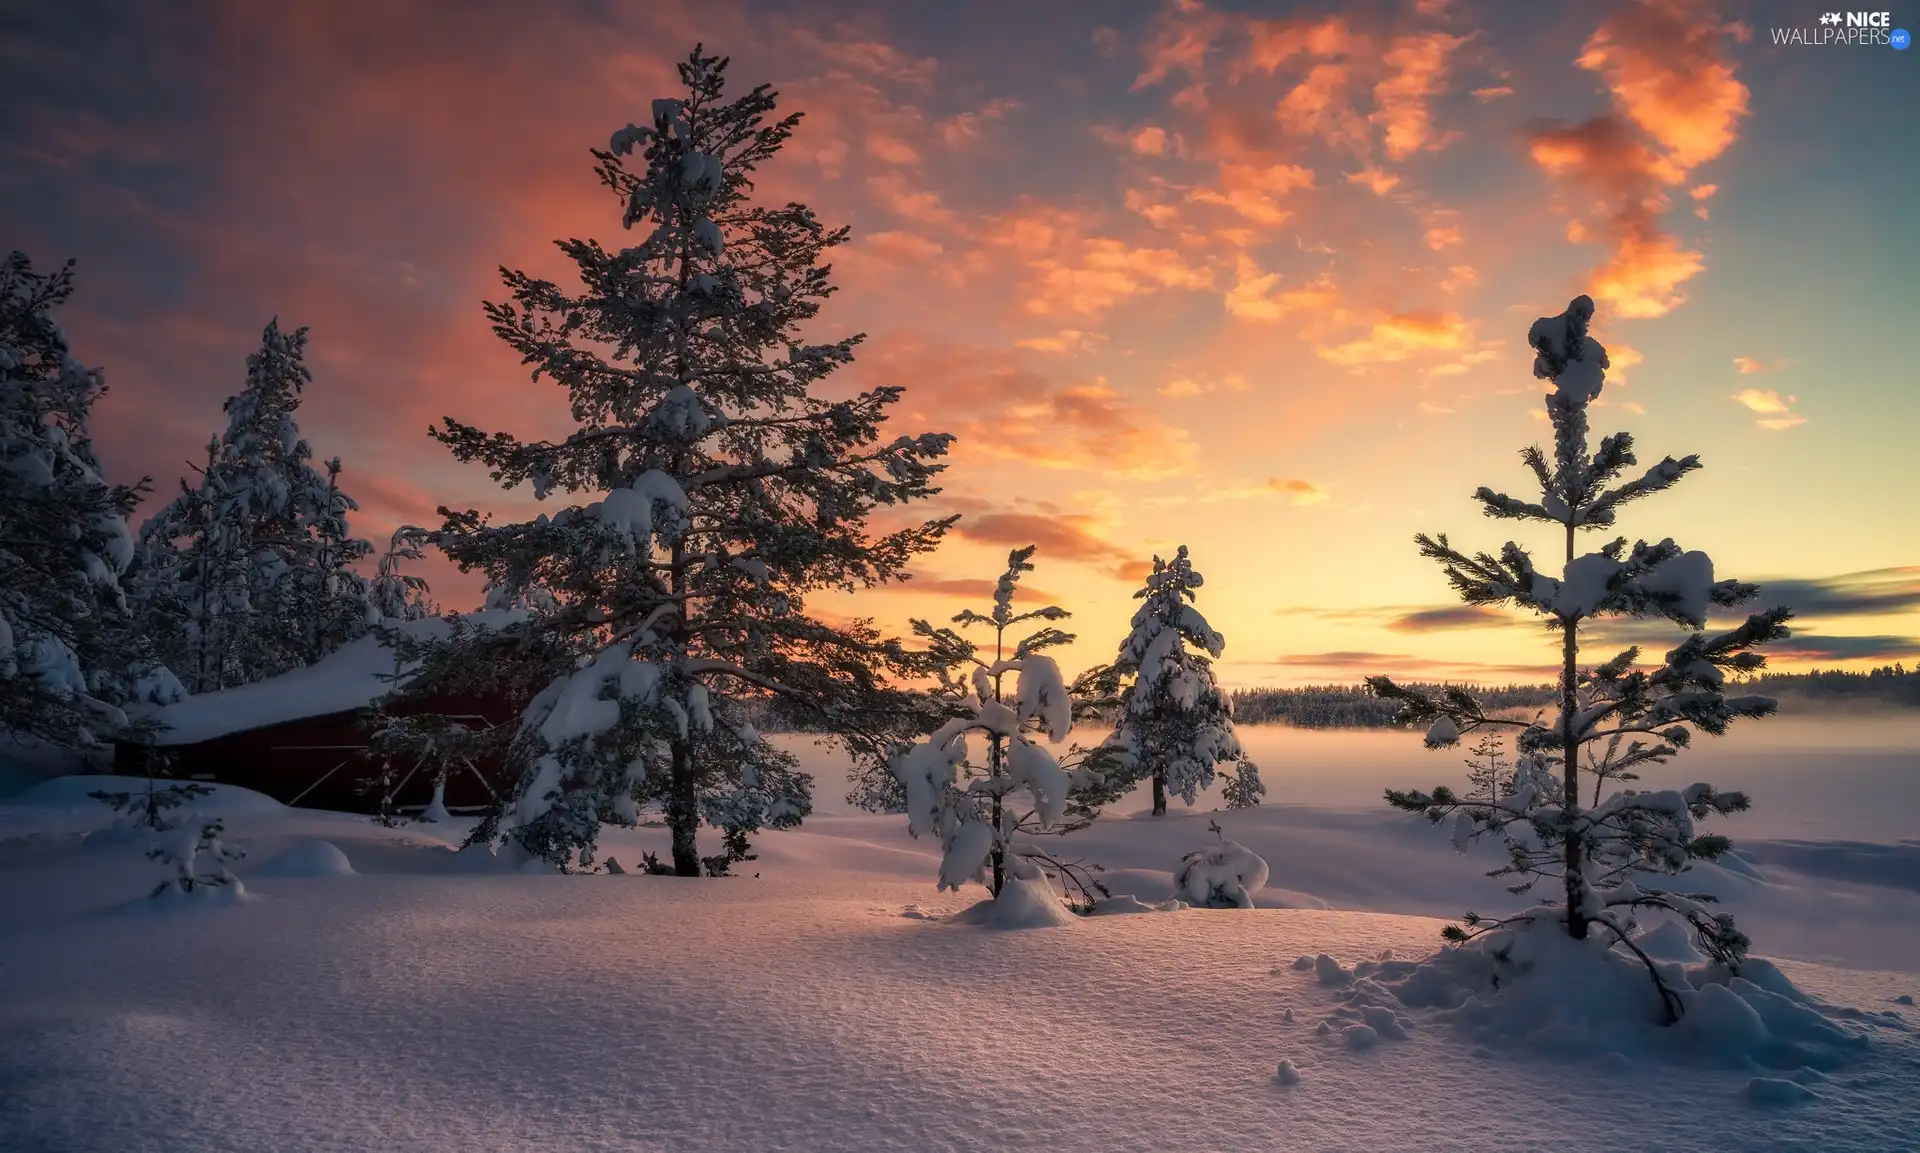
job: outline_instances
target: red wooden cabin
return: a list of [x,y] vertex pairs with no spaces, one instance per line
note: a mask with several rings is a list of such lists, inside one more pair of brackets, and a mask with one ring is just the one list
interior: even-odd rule
[[[171,776],[249,787],[290,805],[353,812],[375,812],[388,792],[398,812],[425,808],[433,792],[432,770],[409,764],[384,765],[368,751],[372,705],[392,689],[394,656],[370,634],[313,665],[264,682],[193,696],[173,705],[149,708],[141,714],[165,725],[152,745],[121,742],[115,752],[115,773],[142,776],[156,750],[168,756]],[[523,704],[505,698],[434,697],[391,708],[393,715],[438,713],[458,718],[475,729],[516,724]],[[511,787],[498,762],[454,765],[447,779],[444,801],[449,810],[479,810]],[[408,631],[443,632],[444,620],[408,622]],[[391,767],[393,777],[383,785],[383,769]],[[496,614],[473,614],[475,621]]]

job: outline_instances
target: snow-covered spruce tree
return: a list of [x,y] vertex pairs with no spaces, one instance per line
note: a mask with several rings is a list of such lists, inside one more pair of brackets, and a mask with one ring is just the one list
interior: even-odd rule
[[149,896],[156,899],[170,895],[186,896],[199,892],[230,887],[237,893],[244,888],[227,866],[245,856],[244,850],[225,843],[221,836],[225,830],[223,820],[216,818],[193,817],[179,826],[171,843],[148,850],[148,857],[172,870],[172,876],[156,885]]
[[89,792],[88,796],[105,804],[133,827],[152,833],[166,832],[179,824],[173,810],[214,793],[210,786],[193,782],[160,782],[169,772],[166,753],[156,752],[145,758],[148,771],[145,789],[116,791],[98,790]]
[[111,701],[134,695],[121,691],[128,606],[120,582],[135,553],[126,520],[146,487],[107,484],[88,431],[92,405],[106,391],[102,373],[77,361],[52,312],[72,294],[72,262],[52,273],[36,273],[26,255],[13,251],[0,266],[0,728],[68,747],[91,747],[126,724],[125,716]]
[[[1039,847],[1031,837],[1082,828],[1097,814],[1088,802],[1104,785],[1097,763],[1103,751],[1073,747],[1059,760],[1035,738],[1041,734],[1053,745],[1066,740],[1073,721],[1074,700],[1055,660],[1042,652],[1075,639],[1052,624],[1071,615],[1055,605],[1017,612],[1012,604],[1021,574],[1033,570],[1034,545],[1012,551],[988,615],[965,609],[952,619],[959,627],[982,626],[993,631],[988,655],[955,630],[915,619],[912,626],[936,654],[945,698],[956,704],[955,714],[924,740],[896,754],[890,769],[902,785],[911,836],[934,834],[943,846],[938,887],[956,889],[970,881],[980,881],[998,898],[1011,878],[1055,877],[1085,905],[1107,892],[1082,862],[1065,860]],[[975,757],[969,738],[984,735],[984,756]],[[1029,624],[1035,629],[1015,641],[1008,633]],[[1011,693],[1005,679],[1009,673],[1019,674]]]
[[[381,788],[385,790],[381,813],[391,819],[391,798],[415,773],[424,773],[433,786],[430,798],[419,819],[431,823],[445,823],[451,819],[445,805],[446,784],[453,772],[463,768],[484,782],[472,760],[471,752],[475,747],[475,733],[466,723],[443,715],[427,714],[405,717],[381,715],[374,718],[368,752],[382,760]],[[404,777],[396,780],[389,778],[397,766],[404,766]]]
[[[751,205],[754,171],[782,148],[800,117],[772,118],[776,95],[766,86],[723,100],[726,60],[695,51],[678,68],[685,92],[653,103],[651,124],[616,131],[596,170],[641,239],[614,252],[580,239],[558,244],[577,266],[582,292],[505,270],[513,302],[487,305],[495,330],[542,377],[563,388],[579,430],[560,441],[531,441],[449,420],[432,432],[463,462],[483,462],[506,488],[530,482],[536,497],[588,493],[587,501],[520,524],[491,525],[476,512],[449,512],[434,541],[464,569],[484,571],[502,603],[543,593],[556,606],[428,661],[422,669],[511,668],[507,688],[535,695],[506,753],[522,772],[511,804],[477,832],[485,840],[505,835],[553,863],[590,865],[602,823],[634,824],[643,806],[663,808],[679,875],[717,872],[745,857],[752,830],[796,824],[809,810],[811,780],[742,718],[744,704],[769,700],[839,738],[857,759],[882,757],[913,710],[899,679],[927,674],[927,663],[863,622],[837,626],[807,614],[804,597],[815,590],[853,590],[900,577],[911,558],[934,547],[950,519],[873,535],[866,524],[873,511],[929,496],[951,437],[941,434],[881,439],[881,426],[902,390],[891,385],[834,401],[813,390],[851,359],[859,338],[801,344],[800,333],[832,290],[822,256],[846,239],[802,205]],[[696,841],[702,820],[724,831],[724,853],[702,859]]]
[[248,683],[311,664],[367,630],[366,582],[351,567],[372,553],[368,543],[351,537],[345,516],[358,505],[339,488],[340,460],[325,461],[324,473],[311,467],[312,452],[293,418],[311,374],[305,364],[306,328],[284,333],[275,319],[265,329],[260,349],[247,358],[247,386],[224,404],[229,427],[209,444],[195,485],[182,480],[180,494],[143,525],[136,585],[141,617],[161,645],[163,658],[197,693]]
[[1145,586],[1134,595],[1143,602],[1132,618],[1130,635],[1122,642],[1114,668],[1131,681],[1121,690],[1119,721],[1107,743],[1121,762],[1115,781],[1129,787],[1143,779],[1152,781],[1153,815],[1165,815],[1170,792],[1189,805],[1213,783],[1220,763],[1232,763],[1235,775],[1224,787],[1227,808],[1256,806],[1266,791],[1256,767],[1245,755],[1233,728],[1231,701],[1214,679],[1211,660],[1223,652],[1224,641],[1192,603],[1204,578],[1191,567],[1186,546],[1181,545],[1171,563],[1156,556]]
[[1252,893],[1264,887],[1269,875],[1269,865],[1241,843],[1226,839],[1218,821],[1209,821],[1209,830],[1216,835],[1216,843],[1185,855],[1174,870],[1174,891],[1177,899],[1201,908],[1254,908]]
[[1499,733],[1487,732],[1471,747],[1467,760],[1469,789],[1468,800],[1478,800],[1483,798],[1495,806],[1514,789],[1515,775],[1504,754],[1504,743]]
[[[1790,609],[1772,608],[1723,633],[1703,633],[1710,606],[1737,606],[1757,596],[1758,586],[1715,578],[1710,558],[1666,540],[1653,544],[1616,539],[1596,552],[1576,554],[1578,532],[1611,527],[1621,505],[1667,488],[1700,465],[1697,457],[1666,458],[1634,480],[1615,483],[1636,462],[1629,434],[1614,434],[1589,451],[1587,410],[1602,389],[1607,353],[1588,333],[1594,304],[1582,295],[1558,316],[1538,319],[1529,332],[1536,376],[1554,383],[1545,403],[1556,438],[1553,458],[1532,447],[1521,454],[1540,487],[1540,499],[1529,503],[1482,487],[1474,494],[1490,517],[1555,524],[1564,539],[1564,565],[1559,579],[1537,572],[1530,552],[1509,541],[1498,555],[1461,553],[1444,536],[1415,538],[1423,555],[1439,561],[1464,602],[1476,605],[1511,604],[1542,616],[1560,640],[1559,710],[1550,723],[1496,717],[1466,688],[1431,693],[1400,687],[1384,676],[1369,679],[1371,691],[1399,702],[1403,721],[1428,725],[1429,747],[1454,746],[1463,733],[1485,728],[1517,728],[1515,786],[1498,804],[1460,798],[1444,785],[1429,793],[1388,791],[1389,803],[1440,821],[1452,816],[1456,846],[1485,834],[1502,838],[1511,858],[1495,875],[1518,877],[1514,892],[1526,891],[1543,878],[1559,882],[1560,900],[1521,917],[1558,919],[1573,938],[1584,939],[1596,924],[1629,950],[1630,919],[1638,909],[1662,908],[1686,918],[1707,954],[1731,969],[1743,959],[1748,943],[1729,915],[1712,912],[1706,896],[1673,892],[1650,882],[1727,851],[1727,838],[1698,832],[1697,821],[1748,808],[1746,796],[1697,783],[1682,790],[1620,791],[1582,806],[1583,771],[1599,783],[1672,757],[1689,743],[1693,728],[1718,736],[1737,718],[1767,715],[1777,708],[1771,697],[1725,693],[1726,672],[1748,673],[1765,665],[1754,646],[1786,637]],[[1637,647],[1583,671],[1580,662],[1582,632],[1601,618],[1660,616],[1694,631],[1650,671],[1636,670]],[[1491,923],[1468,914],[1466,931],[1454,926],[1450,936],[1460,940]],[[1678,1015],[1677,998],[1661,983],[1670,1013]]]
[[377,623],[389,624],[423,619],[437,614],[429,595],[429,583],[422,577],[400,571],[403,562],[422,559],[428,534],[426,530],[413,526],[403,526],[391,535],[387,549],[377,557],[375,577],[367,583],[367,605],[372,619]]

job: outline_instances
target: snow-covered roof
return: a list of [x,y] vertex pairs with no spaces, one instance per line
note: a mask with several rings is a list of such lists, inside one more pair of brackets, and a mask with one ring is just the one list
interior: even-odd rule
[[[290,721],[366,708],[393,689],[392,678],[397,670],[395,654],[371,633],[341,648],[314,665],[256,683],[188,697],[175,704],[129,709],[134,716],[158,720],[168,726],[155,737],[161,746],[186,745]],[[451,627],[447,619],[433,618],[397,623],[392,627],[422,639],[448,636]],[[461,615],[461,619],[483,628],[498,628],[525,615],[523,610],[490,610]]]

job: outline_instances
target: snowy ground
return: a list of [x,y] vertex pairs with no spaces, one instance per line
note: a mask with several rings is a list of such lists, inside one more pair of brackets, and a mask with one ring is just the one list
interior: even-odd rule
[[[250,856],[238,866],[255,901],[156,914],[137,899],[160,875],[132,844],[82,834],[107,824],[105,811],[79,795],[99,782],[59,781],[0,804],[0,1148],[10,1153],[353,1150],[1256,1150],[1909,1150],[1920,1118],[1916,1011],[1898,1000],[1920,993],[1920,841],[1749,840],[1734,870],[1710,875],[1766,953],[1809,995],[1865,1012],[1846,1021],[1866,1047],[1825,1071],[1760,1067],[1659,1051],[1486,1047],[1427,1009],[1406,1009],[1407,1037],[1363,1048],[1318,1030],[1345,994],[1293,961],[1325,952],[1346,962],[1433,952],[1440,916],[1501,908],[1499,890],[1427,828],[1378,810],[1285,805],[1220,817],[1228,832],[1271,864],[1259,908],[1091,918],[1057,929],[999,933],[939,922],[980,895],[933,893],[933,849],[906,839],[900,818],[824,814],[796,832],[764,836],[756,875],[711,882],[631,875],[566,877],[462,872],[432,825],[390,830],[344,815],[289,810],[234,789],[208,801]],[[1178,856],[1210,841],[1204,812],[1104,821],[1076,838],[1118,889],[1153,901],[1169,893]],[[623,864],[665,843],[660,829],[609,837]],[[320,839],[339,847],[358,875],[329,875]],[[1274,1076],[1285,1059],[1298,1083]]]

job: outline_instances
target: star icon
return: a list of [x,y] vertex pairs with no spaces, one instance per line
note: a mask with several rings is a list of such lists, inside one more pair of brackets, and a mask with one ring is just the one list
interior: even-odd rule
[[1841,15],[1836,12],[1831,12],[1821,15],[1820,23],[1824,25],[1836,25],[1840,23],[1841,19]]

